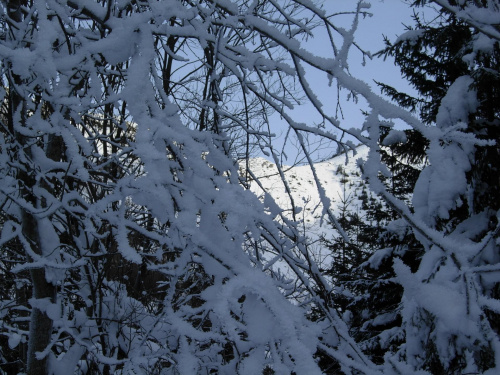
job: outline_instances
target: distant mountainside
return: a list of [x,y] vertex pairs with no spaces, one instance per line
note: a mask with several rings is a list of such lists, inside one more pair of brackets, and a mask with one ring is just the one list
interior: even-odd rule
[[[323,162],[314,164],[318,177],[327,196],[331,201],[330,206],[335,215],[339,215],[343,207],[355,212],[362,206],[359,197],[363,189],[367,189],[360,176],[360,172],[357,166],[357,159],[366,159],[368,151],[367,146],[361,146],[356,149],[356,154],[350,150],[347,155],[343,154]],[[301,166],[282,166],[296,206],[300,206],[302,210],[297,216],[303,223],[306,235],[312,238],[322,236],[329,237],[335,233],[326,217],[321,218],[323,208],[311,169],[308,165]],[[277,171],[275,164],[263,158],[253,158],[250,163],[251,169],[260,180],[263,186],[271,195],[279,206],[286,210],[291,208],[290,200],[283,183]],[[253,181],[250,189],[259,196],[263,194],[262,189]]]

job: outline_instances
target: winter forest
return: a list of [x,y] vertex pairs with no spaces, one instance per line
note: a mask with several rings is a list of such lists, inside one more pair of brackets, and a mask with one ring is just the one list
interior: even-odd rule
[[[320,0],[1,0],[0,13],[0,374],[54,375],[83,374],[235,374],[262,375],[367,374],[500,374],[500,0],[404,0],[414,16],[399,37],[386,37],[384,50],[370,51],[359,42],[358,27],[372,14],[369,1],[352,1],[349,11],[327,12]],[[356,76],[350,66],[353,56],[363,60],[378,59],[394,66],[412,91],[403,91],[385,82],[367,82]],[[308,201],[297,199],[288,167],[295,164],[308,170],[308,188],[318,199],[314,226],[305,217]],[[345,193],[331,200],[329,178],[317,164],[332,158],[342,161],[336,168]],[[305,102],[321,122],[300,122],[294,114]],[[318,76],[329,84],[328,102],[318,97],[314,87]],[[261,163],[284,194],[271,194]],[[354,104],[363,121],[353,122],[342,107]],[[305,47],[313,38],[320,38],[321,55]],[[348,164],[360,183],[349,191]],[[329,235],[317,236],[314,228],[328,228]],[[287,158],[290,143],[298,156]]]

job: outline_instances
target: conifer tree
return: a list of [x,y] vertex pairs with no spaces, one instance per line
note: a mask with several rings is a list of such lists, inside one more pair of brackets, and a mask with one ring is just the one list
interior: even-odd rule
[[[416,114],[430,127],[453,126],[453,93],[470,98],[472,92],[476,100],[465,101],[470,107],[463,108],[467,122],[457,125],[480,140],[499,140],[499,42],[485,38],[483,33],[450,9],[442,8],[437,18],[428,23],[417,13],[418,7],[427,5],[427,1],[414,1],[414,26],[392,43],[387,39],[387,47],[380,55],[391,56],[405,77],[417,92],[416,98],[378,81],[383,92],[400,106]],[[422,257],[427,250],[421,238],[417,239],[414,229],[401,219],[398,212],[362,197],[366,218],[388,215],[394,220],[375,237],[373,227],[366,226],[363,231],[372,238],[373,256],[366,262],[352,266],[350,279],[339,280],[341,308],[349,311],[351,333],[375,363],[382,363],[387,353],[391,352],[411,362],[411,356],[408,352],[408,322],[403,322],[402,316],[404,288],[396,282],[397,277],[392,264],[399,258],[414,273],[419,270]],[[467,194],[462,194],[444,215],[435,215],[433,227],[447,236],[471,230],[472,226],[479,228],[474,238],[479,241],[487,230],[498,228],[498,219],[495,215],[500,202],[498,182],[499,148],[497,143],[491,142],[488,146],[475,148],[470,154],[470,168],[466,174]],[[390,177],[380,176],[389,192],[395,197],[406,202],[412,213],[414,201],[412,197],[423,168],[428,165],[427,153],[430,140],[414,129],[399,131],[380,125],[379,151],[382,161],[390,171]],[[427,342],[415,363],[420,362],[415,368],[425,369],[434,374],[453,374],[472,369],[483,372],[493,365],[491,344],[484,344],[471,354],[458,343],[449,341],[451,355],[445,356],[439,346],[444,344],[437,339],[435,316],[422,308],[414,317],[419,331],[429,331]],[[498,333],[498,313],[491,309],[485,309],[488,323]],[[491,298],[499,298],[499,283],[487,282],[487,292]],[[489,260],[480,260],[477,255],[474,260],[478,264],[488,264]],[[453,7],[458,7],[457,2],[450,2]],[[463,9],[469,2],[461,2]],[[474,6],[488,6],[485,2]],[[459,147],[467,147],[465,143]]]
[[[489,39],[479,30],[448,8],[441,8],[438,16],[431,22],[426,22],[416,11],[414,17],[415,25],[393,43],[387,40],[387,47],[382,54],[393,57],[402,74],[417,91],[419,97],[414,97],[379,82],[381,89],[402,107],[416,113],[429,126],[461,128],[464,133],[469,133],[482,140],[498,140],[500,104],[499,98],[500,68],[500,50],[498,40]],[[498,143],[492,142],[487,146],[468,150],[470,167],[466,175],[467,188],[446,211],[434,216],[434,228],[442,232],[445,236],[476,231],[471,239],[479,241],[487,230],[498,228],[498,219],[495,215],[500,205],[499,185],[497,181],[500,152]],[[436,338],[439,334],[434,314],[421,308],[407,325],[406,335],[408,335],[408,324],[415,324],[419,330],[428,332],[428,339],[417,359],[406,351],[406,360],[418,362],[418,367],[435,374],[459,374],[466,369],[482,372],[493,366],[492,344],[481,343],[472,353],[465,349],[466,345],[456,340],[448,342],[449,352],[444,355],[442,347],[443,341]],[[407,130],[404,137],[391,137],[391,132],[383,133],[380,141],[382,158],[392,173],[393,181],[403,181],[402,185],[392,187],[394,196],[409,194],[417,187],[420,171],[416,166],[424,166],[428,163],[426,156],[428,141],[416,130]],[[411,230],[404,235],[392,236],[392,249],[381,262],[379,257],[372,257],[370,264],[378,266],[377,282],[394,276],[394,272],[389,267],[398,256],[415,273],[419,267],[423,250]],[[384,294],[393,296],[393,302],[401,301],[402,288],[395,284],[390,288],[385,288]],[[486,315],[490,326],[498,332],[498,313],[486,308]],[[486,288],[490,297],[499,298],[499,284],[491,281]],[[457,114],[453,101],[461,100],[455,95],[461,95],[465,100],[464,114]],[[372,301],[384,300],[376,292],[376,287],[371,287],[368,293]],[[465,9],[471,2],[450,2],[452,7]],[[473,260],[476,264],[488,264],[492,259],[481,259],[476,255]],[[428,1],[413,1],[413,7],[426,6]],[[475,2],[478,8],[487,7],[487,2]],[[399,342],[407,341],[406,347],[411,339],[399,337]],[[421,204],[419,200],[413,199],[413,204]],[[460,123],[461,116],[468,120]],[[467,148],[466,142],[459,147]],[[396,312],[397,304],[392,304]],[[386,349],[399,350],[395,347]]]
[[[339,220],[350,237],[350,243],[339,237],[324,243],[332,252],[332,266],[330,272],[336,286],[332,300],[336,307],[342,311],[349,324],[351,334],[375,363],[383,363],[385,352],[395,348],[402,343],[404,335],[401,328],[400,303],[403,290],[394,280],[394,272],[392,268],[392,256],[403,257],[408,264],[414,262],[421,250],[409,228],[400,221],[388,228],[390,221],[397,219],[397,213],[380,198],[368,191],[365,181],[360,181],[361,194],[350,199],[359,200],[361,204],[355,213],[353,204],[346,208],[341,198]],[[392,178],[384,178],[384,182],[397,197],[408,200],[410,190],[416,181],[407,179],[410,172],[418,176],[414,165],[404,163],[394,156],[390,148],[385,148],[382,155],[387,158],[391,156],[395,159],[391,165]],[[349,256],[349,265],[344,265],[341,256],[333,254],[343,254],[347,248],[348,254],[361,254],[357,257]]]

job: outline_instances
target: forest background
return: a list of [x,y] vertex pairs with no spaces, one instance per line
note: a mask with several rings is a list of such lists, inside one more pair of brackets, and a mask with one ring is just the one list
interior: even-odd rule
[[[494,374],[500,371],[499,316],[500,312],[499,243],[500,220],[499,80],[500,3],[496,0],[416,0],[406,2],[416,12],[407,30],[377,55],[391,57],[415,92],[408,94],[380,81],[377,90],[350,72],[350,54],[374,57],[357,43],[357,27],[371,13],[368,1],[353,2],[349,12],[325,12],[319,2],[308,0],[4,0],[0,7],[1,104],[0,109],[0,372],[11,374]],[[283,167],[283,144],[275,145],[275,134],[284,128],[310,168],[322,209],[321,219],[336,230],[336,235],[321,242],[328,257],[320,260],[300,216],[301,202],[295,201]],[[362,144],[367,156],[356,163],[364,185],[362,217],[345,209],[336,215],[315,168],[318,144],[331,155],[347,155]],[[252,170],[251,159],[260,152],[272,160],[288,198],[286,207],[278,205]],[[313,69],[331,84],[329,103],[320,103],[308,76]],[[354,124],[340,113],[344,98],[361,105],[363,122]],[[318,114],[320,121],[303,123],[293,115],[303,101]],[[303,47],[317,34],[325,38],[320,56]],[[263,187],[260,199],[248,189],[252,184]],[[418,14],[427,7],[433,7],[431,20]],[[335,23],[338,18],[351,17],[348,25]]]

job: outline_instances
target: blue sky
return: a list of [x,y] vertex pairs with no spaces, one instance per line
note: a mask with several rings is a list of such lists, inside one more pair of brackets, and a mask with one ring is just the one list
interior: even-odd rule
[[[383,35],[388,36],[392,41],[405,30],[404,24],[412,25],[412,18],[413,10],[404,0],[370,0],[372,7],[368,10],[374,15],[362,19],[355,37],[362,48],[373,53],[381,50],[384,46]],[[376,58],[366,61],[365,65],[362,64],[362,56],[359,51],[354,50],[350,51],[349,67],[352,75],[371,84],[375,92],[379,92],[373,81],[380,81],[411,93],[411,89],[402,77],[398,68],[394,66],[393,61]],[[337,91],[335,86],[329,87],[326,75],[312,72],[307,75],[312,87],[323,104],[326,111],[331,115],[336,115]],[[364,120],[360,110],[363,104],[360,100],[358,104],[346,100],[347,92],[341,93],[343,118],[342,123],[347,127],[359,127]],[[296,120],[312,125],[322,120],[309,105],[301,105],[291,112]],[[319,34],[305,43],[303,43],[303,47],[318,55],[326,57],[332,57],[329,49],[325,48],[326,36]],[[351,0],[324,0],[324,6],[328,13],[334,13],[354,10],[358,2]],[[332,18],[334,23],[349,29],[353,19],[353,15],[340,15]],[[294,150],[292,146],[285,149],[289,157],[289,164],[294,161]],[[333,151],[326,146],[320,156],[324,156]]]

